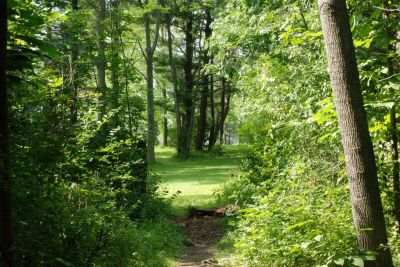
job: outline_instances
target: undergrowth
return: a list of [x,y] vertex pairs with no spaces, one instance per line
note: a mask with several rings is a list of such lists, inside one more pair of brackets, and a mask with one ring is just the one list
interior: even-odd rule
[[[321,163],[318,168],[309,162],[310,166],[295,156],[287,161],[277,161],[277,151],[267,145],[254,146],[248,153],[239,171],[232,182],[219,192],[219,201],[239,206],[238,214],[232,214],[224,224],[229,233],[220,243],[220,247],[234,255],[239,265],[250,266],[364,266],[365,261],[374,259],[374,253],[358,249],[356,241],[356,236],[352,221],[348,182],[342,169],[343,165],[342,159],[337,159],[342,163],[335,165],[325,165],[325,172]],[[399,260],[396,243],[398,239],[397,235],[392,230],[390,243],[395,262]],[[389,231],[394,228],[389,224]]]

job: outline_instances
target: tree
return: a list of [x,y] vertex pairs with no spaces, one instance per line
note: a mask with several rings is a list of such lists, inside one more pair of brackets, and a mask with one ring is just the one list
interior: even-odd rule
[[97,71],[97,85],[98,93],[100,94],[99,99],[99,103],[98,120],[101,121],[106,111],[105,103],[106,85],[106,73],[105,44],[105,33],[104,24],[106,16],[106,7],[105,0],[98,0],[98,7],[96,24],[97,38],[97,65],[96,63]]
[[[78,107],[78,89],[77,72],[77,68],[78,62],[77,64],[79,54],[79,50],[78,46],[79,40],[77,37],[77,32],[73,30],[72,35],[72,39],[73,45],[72,43],[71,64],[71,68],[70,95],[71,99],[70,112],[70,119],[73,124],[77,123]],[[78,11],[78,0],[71,0],[71,7],[74,14],[75,16]]]
[[0,251],[4,265],[9,266],[13,266],[13,256],[11,251],[13,244],[12,225],[11,202],[11,187],[10,164],[9,121],[8,112],[8,94],[6,77],[7,37],[7,1],[2,1],[0,4],[0,216],[1,220],[0,231]]
[[[392,160],[393,164],[392,169],[393,195],[395,224],[396,224],[398,231],[400,231],[400,202],[399,163],[398,138],[397,133],[396,110],[396,105],[395,102],[393,106],[390,110],[390,130],[391,140]],[[396,28],[391,26],[390,19],[391,21],[390,2],[387,0],[383,0],[384,12],[384,29],[386,34],[387,58],[387,66],[388,70],[387,74],[389,81],[393,74],[395,67],[393,55],[396,51],[395,42],[391,41],[396,38]]]
[[397,132],[396,111],[396,107],[394,104],[390,111],[390,122],[391,138],[392,158],[393,164],[392,169],[393,191],[394,213],[395,221],[398,231],[400,231],[400,199],[399,168],[399,158],[398,139]]
[[229,111],[230,101],[231,89],[229,83],[224,76],[222,80],[221,97],[221,105],[220,109],[221,109],[220,121],[219,122],[220,132],[219,134],[220,140],[219,140],[221,148],[222,148],[224,137],[224,125]]
[[[112,52],[111,61],[111,81],[112,87],[111,100],[111,104],[113,109],[117,109],[119,106],[120,84],[119,78],[120,72],[119,40],[120,32],[120,0],[113,0],[110,4],[111,8],[110,9],[111,23],[110,21],[111,31],[111,54]],[[118,117],[117,120],[118,125]]]
[[366,113],[364,109],[358,70],[345,0],[319,0],[318,3],[328,59],[330,77],[333,91],[346,162],[346,167],[350,182],[350,191],[352,206],[353,220],[358,233],[357,239],[360,247],[377,252],[378,256],[375,262],[368,263],[369,266],[379,266],[386,267],[393,266],[390,250],[380,246],[388,244],[383,211],[379,188],[375,159],[367,122]]
[[181,113],[179,103],[178,80],[177,75],[177,71],[174,57],[173,52],[173,39],[171,30],[172,24],[172,20],[173,16],[170,12],[166,14],[166,24],[168,39],[167,44],[168,42],[168,54],[169,62],[171,70],[174,102],[175,117],[176,129],[176,133],[177,145],[176,143],[178,157],[182,157],[183,152],[182,137],[181,131],[182,131]]
[[[147,159],[149,163],[154,162],[155,160],[155,154],[154,150],[155,140],[155,120],[154,97],[154,53],[156,49],[159,37],[160,17],[160,11],[156,9],[155,22],[156,23],[154,36],[152,41],[151,32],[151,13],[147,10],[143,16],[145,25],[146,47],[144,52],[146,63],[146,71],[147,93],[147,118],[148,122],[147,139]],[[142,8],[145,8],[144,4],[149,5],[148,0],[143,4],[141,0],[139,2]]]
[[191,139],[191,132],[193,123],[194,109],[194,102],[193,100],[194,96],[193,91],[195,84],[193,71],[194,49],[195,42],[194,29],[194,15],[192,9],[193,0],[185,0],[188,9],[185,13],[185,26],[184,30],[185,38],[185,57],[183,69],[184,69],[185,89],[183,94],[184,114],[183,124],[184,132],[183,136],[184,154],[184,158],[189,158]]
[[214,77],[215,76],[211,75],[210,80],[210,110],[211,118],[209,134],[209,138],[208,151],[211,151],[216,141],[217,135],[216,137],[216,132],[218,129],[217,125],[216,124],[215,107],[214,94]]
[[[206,73],[203,78],[203,82],[202,89],[200,92],[201,96],[200,95],[199,117],[195,148],[197,150],[202,152],[205,140],[207,121],[207,117],[208,97],[210,85],[209,84],[210,78],[208,73]],[[209,42],[208,41],[212,34],[211,24],[212,20],[210,9],[205,10],[206,18],[206,22],[204,32],[205,30],[205,42]],[[210,63],[209,51],[208,46],[204,51],[203,55],[204,59],[204,66]]]
[[[165,107],[163,110],[163,146],[168,146],[168,123],[167,114],[167,110]],[[166,88],[163,88],[162,91],[163,98],[166,102],[167,98],[167,92]]]

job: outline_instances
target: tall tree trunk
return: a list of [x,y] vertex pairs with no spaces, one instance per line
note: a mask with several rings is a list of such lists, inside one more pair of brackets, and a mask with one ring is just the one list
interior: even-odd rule
[[[73,36],[72,40],[73,42],[72,46],[71,63],[71,88],[70,95],[71,99],[70,112],[70,119],[72,124],[75,124],[77,122],[78,108],[78,83],[76,77],[77,79],[77,67],[79,54],[78,43],[79,41],[77,35],[77,31],[73,31]],[[72,0],[71,3],[71,7],[73,12],[76,13],[78,10],[78,0]]]
[[[229,112],[231,91],[229,83],[226,79],[225,77],[222,78],[221,99],[220,107],[221,111],[219,117],[219,143],[222,150],[222,146],[224,143],[224,136],[225,132],[224,127],[227,116]],[[218,132],[216,132],[215,136],[217,136]]]
[[225,124],[226,119],[230,109],[230,102],[232,91],[232,89],[230,85],[229,81],[226,81],[225,90],[225,96],[226,94],[225,101],[225,106],[223,114],[223,121]]
[[224,131],[224,127],[225,101],[226,84],[226,80],[223,76],[222,81],[221,94],[220,113],[221,114],[220,117],[219,127],[220,131],[219,136],[219,143],[222,149],[223,141]]
[[[393,192],[394,214],[397,230],[400,231],[400,196],[399,173],[399,165],[398,138],[397,134],[396,111],[396,105],[394,105],[390,111],[391,136],[392,142],[392,161],[393,163],[392,170]],[[385,10],[384,12],[385,28],[387,40],[387,63],[388,71],[387,76],[390,77],[393,75],[394,69],[393,59],[391,53],[396,51],[395,45],[392,44],[391,40],[396,38],[396,30],[392,28],[390,23],[391,15],[389,11],[390,7],[390,4],[388,0],[384,0],[383,5]]]
[[[155,134],[155,119],[154,96],[154,53],[157,46],[159,35],[160,18],[160,14],[159,10],[155,10],[155,29],[154,38],[152,41],[151,34],[151,14],[148,12],[144,14],[145,29],[146,41],[146,48],[145,52],[146,66],[147,93],[147,120],[148,124],[147,135],[147,157],[148,163],[155,162],[155,151],[154,151],[156,135]],[[143,9],[144,7],[141,0],[139,1]],[[145,1],[146,6],[149,1]]]
[[6,46],[7,40],[7,1],[1,1],[0,4],[0,219],[0,246],[3,264],[8,267],[13,265],[13,254],[11,250],[13,245],[12,222],[11,198],[10,152],[9,127],[8,94],[6,76],[6,70],[7,50]]
[[106,88],[106,72],[105,49],[105,40],[104,23],[106,16],[106,9],[105,0],[98,0],[98,10],[96,23],[97,39],[97,54],[98,52],[97,59],[97,90],[100,95],[98,101],[99,108],[98,113],[98,120],[101,121],[106,112],[105,100]]
[[203,87],[201,91],[201,95],[199,111],[199,116],[197,133],[195,145],[195,149],[198,151],[202,151],[204,146],[206,131],[207,118],[208,96],[208,78],[206,75],[203,79]]
[[397,230],[400,231],[400,193],[399,170],[399,161],[398,138],[397,132],[396,111],[396,106],[393,106],[390,112],[391,137],[392,141],[392,163],[393,161],[392,172],[393,188],[394,194],[393,198],[394,204],[394,213]]
[[393,41],[391,40],[396,39],[396,29],[391,28],[391,19],[390,4],[389,0],[383,0],[383,6],[384,10],[383,14],[384,18],[384,25],[386,33],[387,45],[387,65],[389,70],[388,72],[388,76],[392,75],[393,73],[394,66],[393,61],[393,56],[390,54],[396,51],[395,44],[391,42]]
[[318,2],[325,41],[332,87],[336,106],[346,162],[347,171],[350,183],[350,191],[354,223],[357,230],[357,238],[360,248],[371,250],[379,253],[375,262],[367,262],[366,266],[388,267],[393,266],[390,250],[380,246],[388,244],[383,211],[378,182],[376,166],[372,143],[369,134],[366,115],[364,108],[354,48],[345,0],[319,0]]
[[154,94],[154,59],[153,57],[154,55],[152,50],[151,39],[150,14],[146,12],[145,17],[146,44],[146,49],[147,83],[147,120],[148,124],[147,141],[147,147],[148,145],[147,152],[148,162],[151,163],[155,161],[155,154],[154,150],[155,142],[155,123]]
[[[117,109],[119,106],[120,84],[119,77],[120,68],[119,47],[119,41],[118,43],[119,35],[119,27],[119,0],[112,0],[111,5],[111,47],[112,51],[111,68],[111,83],[112,87],[111,102],[113,109]],[[118,123],[118,117],[117,119],[117,125]]]
[[169,61],[171,69],[174,100],[175,116],[176,128],[177,150],[178,157],[182,157],[183,153],[182,136],[182,124],[180,108],[179,104],[180,102],[178,88],[178,83],[176,66],[173,54],[173,42],[171,29],[172,21],[172,15],[168,13],[166,15],[167,30],[168,38],[168,45]]
[[216,138],[215,133],[216,125],[215,110],[214,91],[214,80],[213,75],[211,75],[210,80],[210,106],[211,120],[209,134],[209,138],[208,151],[211,151],[215,143]]
[[[168,146],[168,125],[167,114],[167,110],[168,109],[164,108],[163,121],[163,146]],[[165,101],[167,100],[167,92],[165,88],[162,90],[162,94]]]
[[[199,116],[198,129],[196,138],[195,149],[198,151],[202,151],[204,145],[206,132],[207,120],[208,95],[209,93],[209,75],[205,74],[203,78],[203,86],[201,92],[201,96],[199,112]],[[212,30],[211,27],[212,19],[210,10],[206,10],[205,40],[207,43],[212,34]],[[209,64],[210,60],[208,55],[209,49],[207,48],[204,52],[204,65]]]
[[147,161],[150,163],[155,161],[155,157],[154,148],[156,136],[155,132],[154,109],[154,67],[153,52],[151,49],[151,36],[150,19],[150,15],[148,12],[145,16],[146,44],[146,54],[147,88],[147,124],[148,122],[147,131]]
[[[190,10],[186,18],[185,41],[186,48],[185,51],[184,76],[185,76],[185,87],[184,100],[183,102],[185,110],[184,119],[184,126],[185,130],[184,141],[184,157],[187,158],[189,157],[190,147],[190,141],[193,111],[193,98],[194,76],[192,71],[193,69],[193,57],[194,47],[193,24],[193,15]],[[192,0],[187,0],[187,5],[191,7]]]
[[[128,70],[126,64],[127,59],[123,40],[121,31],[118,32],[119,36],[119,43],[121,48],[122,46],[122,60],[124,72],[124,88],[126,107],[127,105],[128,121],[130,138],[133,139],[133,122],[131,109],[131,105],[129,97],[129,89],[128,91],[129,83],[128,77],[129,75]],[[147,151],[146,153],[146,158],[147,156]]]

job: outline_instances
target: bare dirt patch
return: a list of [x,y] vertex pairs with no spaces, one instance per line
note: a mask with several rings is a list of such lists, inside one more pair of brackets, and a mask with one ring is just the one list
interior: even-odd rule
[[180,217],[176,216],[171,219],[178,223],[184,225],[185,232],[192,245],[187,247],[185,253],[181,258],[177,266],[178,267],[216,266],[222,266],[214,259],[213,255],[219,251],[213,246],[223,237],[223,231],[218,225],[218,220],[225,216],[226,208],[216,208],[209,210],[200,210],[193,208],[189,208],[189,217]]

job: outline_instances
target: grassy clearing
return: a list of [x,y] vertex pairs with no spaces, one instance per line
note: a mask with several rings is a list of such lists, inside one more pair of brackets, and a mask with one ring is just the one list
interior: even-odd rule
[[160,175],[163,183],[171,196],[177,194],[172,203],[174,214],[181,215],[185,214],[188,206],[200,208],[209,208],[215,205],[216,198],[212,193],[230,180],[231,174],[238,166],[244,150],[244,146],[229,146],[224,148],[224,152],[222,156],[216,155],[213,153],[203,153],[195,155],[187,161],[181,161],[174,158],[175,148],[168,148],[156,147],[156,154],[157,162],[151,166],[151,170]]

